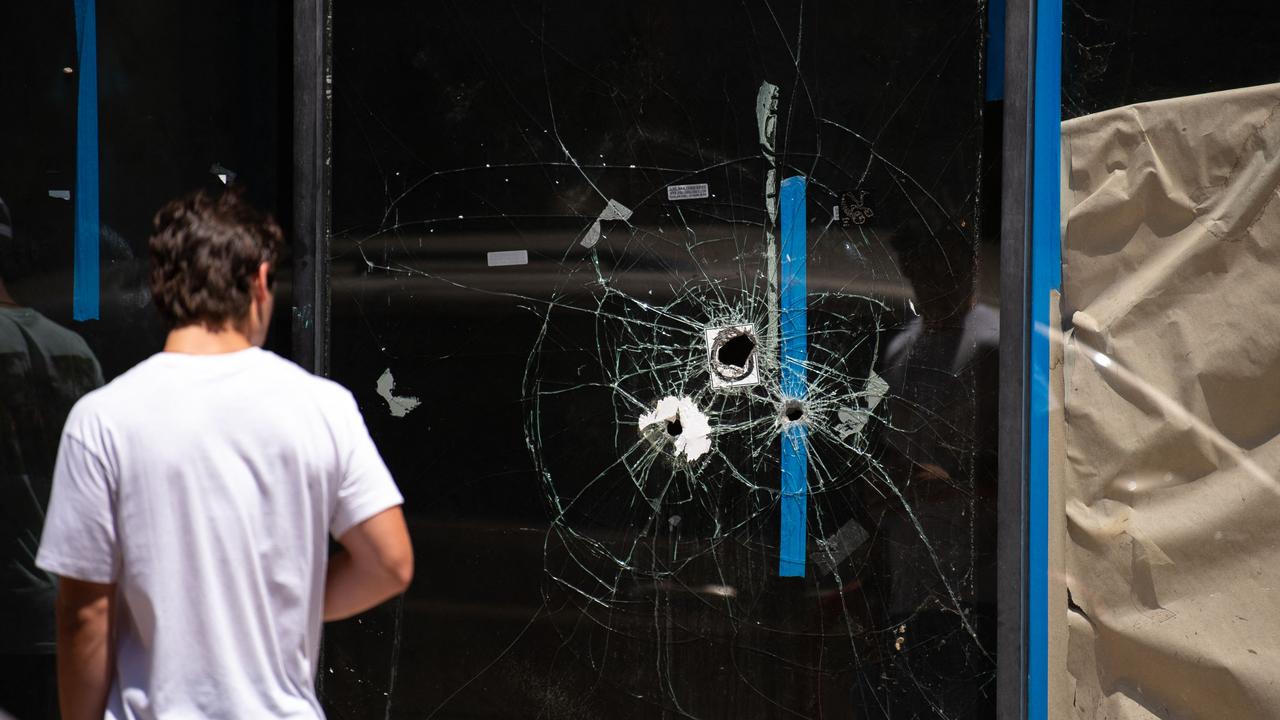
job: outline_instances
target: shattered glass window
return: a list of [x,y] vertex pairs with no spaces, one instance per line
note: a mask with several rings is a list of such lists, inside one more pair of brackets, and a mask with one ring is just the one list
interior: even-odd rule
[[405,497],[420,568],[409,594],[377,611],[327,629],[319,682],[330,717],[499,718],[990,717],[995,696],[994,597],[997,218],[984,216],[984,172],[999,156],[983,100],[984,5],[936,1],[905,3],[392,3],[374,8],[337,3],[333,14],[332,374],[353,391]]

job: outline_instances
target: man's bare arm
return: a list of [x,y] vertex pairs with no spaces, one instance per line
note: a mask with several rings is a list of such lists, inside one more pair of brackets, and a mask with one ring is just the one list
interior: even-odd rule
[[344,549],[329,558],[324,601],[324,621],[340,620],[362,612],[404,592],[412,579],[414,562],[412,548],[402,510],[398,506],[382,512],[350,529],[338,539]]
[[112,629],[115,585],[94,583],[63,577],[59,583],[56,604],[58,693],[63,720],[100,720],[104,716],[113,670]]

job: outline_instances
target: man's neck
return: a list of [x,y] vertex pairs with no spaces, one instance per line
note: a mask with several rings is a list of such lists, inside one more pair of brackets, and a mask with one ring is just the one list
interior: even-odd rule
[[201,355],[223,354],[247,349],[253,346],[245,334],[229,324],[220,329],[214,330],[200,324],[193,324],[177,328],[169,332],[164,348],[165,352]]

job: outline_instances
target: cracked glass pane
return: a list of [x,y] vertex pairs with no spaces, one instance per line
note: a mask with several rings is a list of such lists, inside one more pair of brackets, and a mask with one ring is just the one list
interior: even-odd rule
[[996,308],[997,221],[983,214],[992,125],[984,122],[982,72],[985,7],[937,1],[873,6],[756,4],[396,3],[374,9],[337,6],[334,15],[332,374],[353,391],[403,492],[419,558],[419,580],[403,600],[327,631],[319,682],[331,717],[365,717],[373,706],[389,717],[805,717],[989,717],[994,698]]
[[1133,103],[1244,87],[1275,82],[1278,74],[1269,64],[1256,61],[1275,52],[1274,23],[1280,16],[1280,9],[1273,4],[1234,0],[1214,4],[1212,11],[1189,8],[1170,13],[1168,4],[1150,0],[1116,3],[1103,0],[1071,0],[1063,5],[1063,119],[1067,119]]

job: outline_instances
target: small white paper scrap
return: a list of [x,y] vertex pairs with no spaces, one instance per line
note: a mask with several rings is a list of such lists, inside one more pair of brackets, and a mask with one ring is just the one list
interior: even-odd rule
[[223,166],[219,163],[215,162],[210,167],[209,172],[217,177],[224,185],[228,185],[235,181],[237,176],[235,172]]
[[418,407],[421,403],[417,397],[407,396],[397,396],[393,394],[395,387],[395,382],[389,367],[378,379],[376,383],[376,391],[387,403],[392,416],[400,418],[404,417]]
[[593,247],[599,242],[602,231],[602,221],[627,221],[631,216],[633,211],[615,200],[610,199],[602,211],[590,227],[580,242],[581,246],[588,249]]
[[697,184],[672,185],[667,187],[667,199],[673,201],[677,200],[704,199],[709,197],[709,186],[706,182]]
[[492,251],[487,253],[487,263],[489,267],[498,267],[528,265],[528,255],[527,250],[515,250],[513,251]]
[[66,200],[71,200],[71,194],[70,190],[49,190],[47,195],[51,198]]

